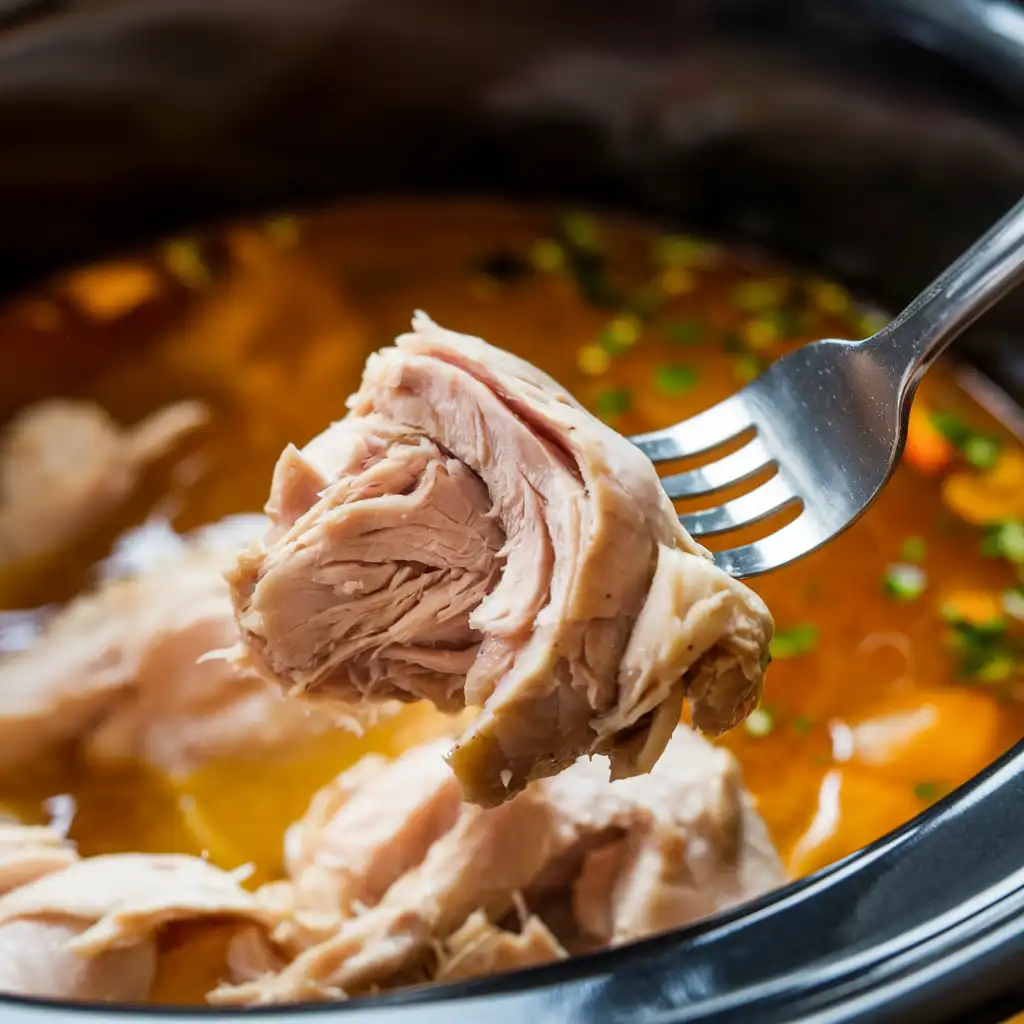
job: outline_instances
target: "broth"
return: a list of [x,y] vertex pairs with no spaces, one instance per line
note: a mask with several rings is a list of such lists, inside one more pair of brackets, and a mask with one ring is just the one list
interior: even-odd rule
[[[0,570],[0,608],[22,609],[66,600],[91,581],[92,568],[121,533],[147,518],[165,518],[182,531],[263,505],[275,459],[287,442],[302,443],[341,415],[368,353],[390,342],[419,307],[449,327],[481,336],[538,364],[623,434],[666,426],[724,397],[789,347],[818,337],[864,337],[882,322],[838,287],[752,254],[660,234],[635,222],[480,202],[391,201],[253,223],[170,243],[158,251],[77,271],[7,305],[0,315],[0,418],[53,393],[94,399],[126,424],[177,398],[200,399],[213,409],[214,421],[183,452],[154,466],[119,512],[69,547]],[[1024,699],[1016,627],[1024,600],[1017,591],[1024,546],[1014,534],[1024,511],[1024,454],[1018,441],[969,395],[962,372],[943,364],[928,374],[916,403],[907,458],[878,502],[851,530],[815,555],[752,583],[772,610],[778,628],[764,701],[748,722],[722,740],[733,751],[790,873],[804,875],[885,834],[973,775],[1024,735]],[[0,800],[26,821],[47,820],[54,795],[71,795],[76,806],[70,834],[84,855],[123,849],[202,853],[226,868],[253,861],[259,882],[279,875],[283,828],[302,814],[312,792],[367,751],[395,753],[437,727],[436,715],[414,706],[361,739],[334,733],[272,757],[213,763],[186,777],[167,777],[137,766],[99,771],[70,751],[0,782]],[[209,986],[201,978],[185,983],[171,951],[155,999],[194,1002]]]

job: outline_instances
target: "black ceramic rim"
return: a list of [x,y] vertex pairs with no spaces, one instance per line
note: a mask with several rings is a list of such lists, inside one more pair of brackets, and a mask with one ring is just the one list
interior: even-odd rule
[[[279,1007],[246,1011],[264,1019],[339,1019],[355,1024],[474,1022],[636,1021],[663,1024],[691,1021],[780,1021],[927,1020],[998,1021],[1024,1006],[1024,742],[937,805],[884,838],[827,869],[708,922],[619,949],[515,974],[331,1005]],[[1010,5],[998,0],[860,0],[889,19],[895,32],[906,32],[971,65],[1016,99],[1024,83],[1024,41],[1003,29]],[[0,1000],[0,1024],[32,1024],[64,1018],[82,1022],[132,1019],[166,1021],[226,1015],[224,1010],[99,1007],[11,998]]]

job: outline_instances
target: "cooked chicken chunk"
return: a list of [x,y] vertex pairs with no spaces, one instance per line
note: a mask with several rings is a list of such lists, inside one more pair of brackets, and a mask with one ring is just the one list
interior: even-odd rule
[[542,906],[545,892],[558,897],[567,864],[572,866],[572,910],[582,943],[620,944],[717,913],[782,884],[785,874],[765,827],[744,791],[738,765],[730,753],[714,746],[684,726],[679,726],[656,769],[649,775],[608,784],[600,766],[585,759],[545,785],[549,802],[576,833],[569,855],[533,884]]
[[534,915],[528,917],[517,933],[495,926],[482,911],[477,911],[469,917],[464,925],[444,943],[444,956],[435,976],[436,981],[451,981],[525,968],[564,958],[568,955],[543,921]]
[[285,840],[286,867],[295,884],[297,905],[313,910],[337,910],[344,914],[375,905],[394,882],[408,870],[419,864],[432,844],[455,825],[461,811],[460,788],[442,758],[448,743],[428,743],[411,751],[390,767],[381,757],[368,756],[316,794],[305,817],[290,828]]
[[5,822],[0,824],[0,895],[5,894],[36,879],[69,866],[78,859],[76,851],[53,828],[46,826],[35,826]]
[[[212,993],[213,1002],[246,1004],[336,998],[423,977],[450,977],[559,958],[567,949],[582,950],[629,941],[715,913],[781,884],[785,876],[764,827],[745,795],[734,758],[680,725],[650,775],[609,782],[606,765],[583,758],[557,777],[537,782],[505,805],[487,809],[464,803],[458,816],[386,890],[374,906],[355,914],[341,901],[331,922],[324,901],[311,908],[295,882],[275,885],[263,901],[300,921],[305,910],[320,914],[313,929],[285,921],[259,953],[251,935],[246,938],[245,962],[264,964],[264,972],[245,971],[242,983]],[[423,747],[385,765],[369,759],[348,774],[348,786],[380,793],[411,785],[422,769]],[[319,827],[325,852],[338,847],[319,797],[301,826],[309,857]],[[379,803],[376,839],[407,835],[408,806]],[[346,887],[375,876],[371,858],[337,859],[333,869]],[[522,929],[499,927],[518,911]],[[437,798],[429,786],[422,787],[427,802]]]
[[206,543],[185,543],[133,578],[107,580],[49,620],[23,651],[0,656],[0,770],[5,770],[64,741],[79,740],[93,759],[109,761],[137,758],[170,772],[187,771],[218,755],[254,752],[330,729],[338,717],[288,702],[276,687],[210,653],[235,645],[239,637],[222,571],[233,559],[236,546],[229,532],[222,545],[214,533]]
[[87,401],[54,400],[27,407],[7,428],[0,440],[0,565],[20,562],[59,547],[85,532],[128,495],[145,466],[168,452],[186,435],[205,423],[209,413],[200,403],[184,402],[166,407],[128,430],[121,427],[103,409]]
[[443,710],[469,705],[483,709],[448,755],[466,799],[486,806],[501,803],[536,779],[554,775],[584,753],[607,752],[613,778],[648,772],[661,753],[688,695],[697,727],[714,734],[734,726],[754,707],[760,694],[772,626],[768,610],[752,592],[720,571],[681,526],[651,464],[633,445],[594,418],[552,380],[529,364],[482,341],[442,329],[418,313],[413,332],[370,358],[347,415],[301,450],[289,447],[278,461],[266,510],[275,524],[265,538],[240,559],[231,580],[244,645],[237,657],[290,690],[349,700],[428,699]]
[[109,949],[131,946],[170,922],[202,916],[236,917],[273,926],[275,915],[240,885],[237,875],[223,871],[198,857],[128,853],[97,856],[76,861],[58,872],[51,872],[0,897],[0,926],[18,919],[56,917],[85,923],[88,927],[70,946],[83,955],[95,955]]
[[[0,897],[0,991],[24,995],[87,1000],[139,1001],[147,998],[156,973],[157,955],[156,937],[160,929],[174,921],[230,919],[254,923],[267,930],[275,924],[274,914],[241,887],[236,877],[194,857],[121,854],[78,860],[72,855],[70,864],[44,873]],[[37,843],[38,836],[27,839],[28,844]]]
[[71,948],[71,943],[82,933],[83,925],[61,920],[24,918],[0,926],[0,992],[22,996],[94,1002],[141,1002],[147,997],[156,974],[157,952],[154,941],[145,941],[124,949],[115,949],[95,957],[83,957]]
[[[84,924],[68,920],[29,917],[0,924],[0,991],[31,996],[89,1000],[141,1000],[147,995],[156,970],[156,950],[153,942],[145,941],[127,950],[115,950],[93,958],[83,958],[67,947],[85,928]],[[50,827],[5,823],[0,828],[0,893],[4,894],[75,864],[79,859],[75,849]]]

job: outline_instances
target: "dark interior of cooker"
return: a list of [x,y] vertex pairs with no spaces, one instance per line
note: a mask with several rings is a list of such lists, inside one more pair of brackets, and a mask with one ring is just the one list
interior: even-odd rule
[[[926,31],[906,13],[915,4],[826,0],[569,0],[519,0],[515,4],[464,0],[391,0],[386,4],[322,0],[85,0],[63,4],[8,0],[8,14],[26,13],[0,36],[0,288],[9,289],[57,266],[190,224],[250,209],[372,192],[480,191],[558,197],[633,208],[716,235],[744,237],[827,270],[894,306],[907,299],[968,241],[1016,200],[1024,180],[1022,114],[1007,91],[1022,88],[1015,61],[981,60],[961,36],[962,68],[929,50],[945,43],[938,25]],[[972,339],[990,358],[1015,323],[1024,323],[1024,303],[1018,301],[993,314]],[[970,69],[971,60],[1002,80],[1003,92]],[[999,368],[1019,380],[1024,395],[1024,365]],[[909,41],[890,31],[880,13],[895,21]]]
[[[1024,89],[1019,56],[978,48],[960,31],[915,16],[920,3],[875,0],[409,0],[0,0],[0,203],[0,291],[9,292],[58,267],[139,243],[176,229],[242,212],[378,192],[480,192],[560,198],[631,209],[713,235],[746,239],[830,273],[892,307],[908,299],[1024,192]],[[853,897],[840,874],[782,900],[796,921],[806,893],[821,907],[781,944],[763,945],[770,920],[751,926],[766,964],[800,963],[863,943],[883,925],[907,929],[938,883],[881,852],[863,870],[878,899]],[[702,954],[734,927],[727,920],[688,941],[689,970],[669,992],[659,972],[679,958],[671,935],[614,960],[631,974],[565,997],[577,1008],[608,1000],[610,1019],[643,989],[651,1011],[697,1002],[743,982],[757,960],[736,945]],[[984,800],[1003,802],[985,817],[993,878],[1010,869],[1012,839],[1020,765],[1008,761],[983,782],[966,814],[949,810],[890,846],[909,848],[930,830],[957,840],[937,875],[949,900],[958,900]],[[1013,339],[1024,323],[1024,295],[994,311],[965,339],[964,350],[1024,402],[1024,351]],[[933,977],[930,1001],[946,999],[955,980],[961,1009],[971,995],[959,974],[946,970],[944,987]],[[776,991],[756,1019],[787,1019],[787,998]],[[536,1019],[564,1019],[568,1003],[538,1001]],[[518,1020],[493,1004],[469,1010],[468,1019]],[[973,1008],[964,1020],[996,1019]],[[975,987],[989,977],[971,969]],[[557,982],[570,967],[544,975]]]

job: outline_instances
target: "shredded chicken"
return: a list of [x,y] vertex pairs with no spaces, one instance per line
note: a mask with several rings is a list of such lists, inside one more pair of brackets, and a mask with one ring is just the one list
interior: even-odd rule
[[70,943],[72,950],[91,957],[110,949],[132,946],[168,923],[201,916],[236,917],[272,926],[275,922],[272,912],[241,887],[237,874],[228,873],[199,858],[181,855],[126,853],[83,858],[57,872],[51,872],[0,897],[0,926],[19,919],[57,917],[85,923],[88,927]]
[[185,436],[207,422],[209,412],[198,402],[180,402],[158,411],[130,429],[121,428],[102,408],[88,401],[51,400],[28,407],[11,422],[0,440],[0,565],[18,563],[63,546],[91,528],[130,493],[144,467],[167,453]]
[[[0,897],[0,991],[24,995],[96,1001],[144,1001],[156,976],[158,931],[171,922],[231,919],[269,929],[277,922],[273,912],[242,888],[237,877],[196,858],[168,855],[118,854],[79,860],[72,849],[64,847],[65,862],[58,867],[51,851],[62,848],[58,837],[22,825],[23,854],[21,881]],[[17,827],[12,827],[4,843],[5,865],[12,863]],[[25,869],[41,845],[51,852],[49,862],[35,860],[35,878]]]
[[682,528],[650,462],[633,445],[590,415],[554,381],[520,359],[474,338],[444,330],[419,313],[412,332],[368,360],[360,391],[348,400],[349,414],[300,451],[290,446],[278,460],[267,508],[274,525],[265,538],[241,557],[230,579],[244,642],[235,657],[290,690],[346,700],[427,699],[446,711],[468,705],[483,709],[448,754],[466,799],[488,807],[508,799],[533,780],[554,775],[585,753],[607,752],[613,778],[648,772],[659,758],[688,695],[697,727],[714,734],[734,726],[754,708],[761,690],[773,623],[760,598],[721,571]]
[[296,886],[297,900],[305,909],[335,909],[346,914],[375,905],[395,880],[420,862],[431,844],[454,825],[461,811],[460,788],[442,758],[447,742],[419,746],[400,760],[401,770],[389,770],[383,758],[368,756],[316,794],[305,817],[291,827],[286,838],[286,867]]
[[18,887],[71,865],[78,859],[75,849],[55,830],[48,826],[36,826],[5,822],[0,824],[0,896]]
[[[256,897],[284,919],[272,934],[249,932],[236,952],[234,982],[211,993],[213,1003],[246,1004],[341,998],[414,979],[464,976],[481,971],[544,962],[575,951],[626,942],[718,912],[779,885],[785,876],[763,825],[743,791],[735,759],[683,726],[678,726],[662,758],[649,775],[611,782],[601,761],[582,759],[557,777],[541,781],[497,808],[468,805],[429,844],[417,843],[404,871],[391,859],[384,874],[363,849],[356,856],[333,859],[345,814],[359,793],[398,793],[418,780],[428,751],[436,758],[437,745],[412,751],[389,763],[369,758],[341,778],[348,795],[334,818],[325,820],[324,807],[339,787],[337,782],[318,796],[301,824],[305,855],[291,881],[270,885]],[[408,801],[380,801],[372,834],[377,849],[410,835]],[[335,871],[341,898],[329,907],[323,877],[314,901],[302,884],[307,862],[316,856],[317,829],[326,855],[319,863],[325,875]],[[375,892],[388,883],[380,897],[357,909],[345,900],[360,885],[371,886]],[[437,793],[423,784],[425,807]],[[510,914],[522,923],[505,927]]]
[[525,968],[565,958],[568,954],[542,920],[530,914],[517,933],[494,925],[482,911],[476,911],[444,944],[441,962],[435,975],[436,981],[451,981]]
[[141,1002],[147,997],[156,974],[157,954],[156,945],[151,939],[123,949],[116,949],[95,957],[83,957],[70,948],[85,926],[60,919],[23,918],[0,926],[0,992],[25,996],[93,1002]]
[[65,741],[80,741],[89,757],[97,761],[141,760],[169,772],[186,772],[217,756],[244,753],[250,755],[310,736],[340,724],[357,730],[381,712],[372,708],[347,717],[297,705],[252,671],[240,670],[215,652],[234,645],[239,637],[223,572],[234,557],[238,537],[229,530],[222,536],[209,532],[156,560],[135,577],[109,579],[92,592],[84,594],[46,622],[22,651],[0,656],[0,769],[6,770]]

